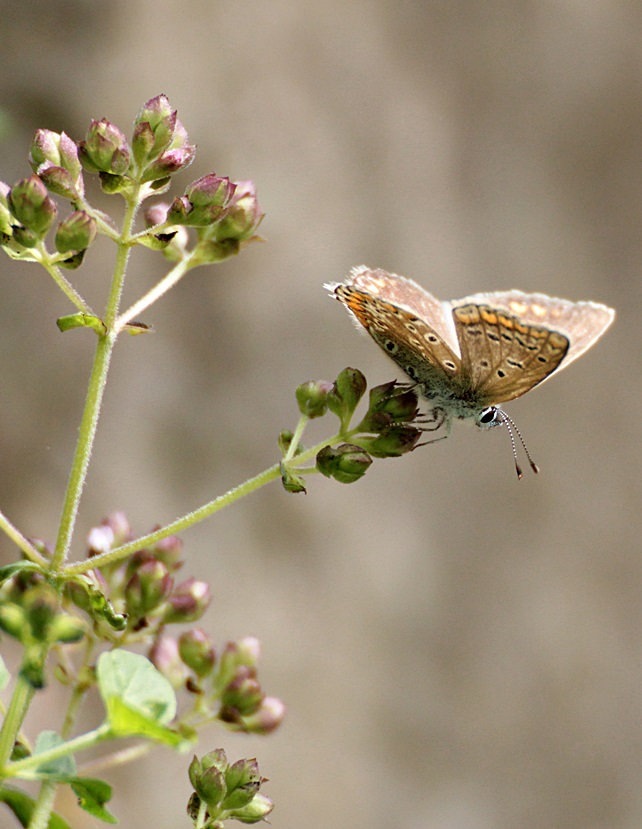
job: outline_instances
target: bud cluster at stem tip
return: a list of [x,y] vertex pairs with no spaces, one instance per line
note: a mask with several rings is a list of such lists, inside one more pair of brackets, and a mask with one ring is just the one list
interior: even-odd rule
[[[136,117],[131,142],[118,126],[106,118],[92,120],[84,138],[76,143],[64,132],[37,129],[28,156],[34,174],[11,187],[0,181],[0,245],[11,258],[42,262],[32,251],[41,245],[56,219],[58,207],[49,194],[65,198],[71,203],[72,214],[60,222],[55,235],[55,253],[50,256],[51,264],[76,269],[99,232],[113,235],[109,217],[93,209],[85,199],[84,174],[97,174],[103,190],[110,194],[119,193],[137,204],[168,189],[173,175],[187,168],[195,157],[195,147],[165,94],[148,99]],[[157,203],[145,212],[146,231],[134,235],[134,242],[163,252],[168,259],[177,262],[189,256],[190,267],[219,262],[236,254],[248,243],[258,239],[257,230],[264,216],[252,181],[235,181],[212,172],[197,179],[170,203]],[[189,227],[196,238],[190,249]]]

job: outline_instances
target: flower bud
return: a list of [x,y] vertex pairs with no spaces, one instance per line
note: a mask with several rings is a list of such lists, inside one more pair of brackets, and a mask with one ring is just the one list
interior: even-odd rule
[[29,160],[35,173],[38,166],[45,162],[49,162],[56,166],[62,166],[60,150],[60,135],[50,130],[44,129],[37,129],[34,135],[30,149]]
[[206,226],[211,225],[224,215],[232,199],[237,186],[226,177],[221,177],[211,173],[193,182],[186,190],[185,195],[174,200],[168,215],[168,221],[193,226]]
[[64,644],[73,643],[81,640],[86,633],[86,627],[82,620],[69,614],[63,613],[59,613],[52,622],[49,628],[49,633],[48,638],[51,643],[62,643]]
[[255,758],[240,760],[229,766],[225,775],[228,793],[221,804],[221,808],[225,810],[235,810],[247,805],[257,793],[263,780],[260,774],[257,762]]
[[[172,108],[167,96],[161,94],[150,99],[143,105],[134,122],[134,138],[133,143],[139,164],[151,157],[153,153],[157,155],[164,151],[170,144],[174,135],[177,121],[177,112]],[[150,134],[153,140],[150,141]]]
[[55,590],[44,582],[28,589],[23,598],[23,606],[25,610],[27,623],[33,638],[39,642],[49,642],[49,628],[59,612],[59,600]]
[[118,176],[124,175],[129,170],[131,152],[125,136],[119,128],[104,118],[99,121],[93,120],[84,141],[79,142],[79,153],[81,162],[84,168],[91,172],[103,172]]
[[326,445],[317,455],[316,460],[317,469],[325,476],[333,478],[342,483],[352,483],[360,479],[367,471],[372,462],[372,458],[360,446],[349,444],[343,444],[335,448]]
[[157,608],[168,596],[174,584],[166,566],[162,562],[151,559],[142,564],[125,585],[124,592],[127,613],[135,620],[142,618]]
[[278,728],[284,720],[286,712],[286,706],[281,700],[275,697],[265,697],[256,711],[249,715],[243,717],[243,730],[247,733],[252,733],[261,735],[265,735],[270,733]]
[[325,381],[309,381],[298,386],[295,393],[300,412],[311,419],[325,415],[327,408],[327,400],[328,396],[333,389],[333,384]]
[[191,146],[180,148],[170,149],[163,153],[146,167],[144,173],[140,176],[140,181],[144,183],[158,181],[166,178],[187,167],[192,163],[195,153],[195,147]]
[[163,618],[164,623],[191,623],[201,618],[211,601],[210,586],[205,582],[190,578],[177,586],[169,597],[167,602],[168,606]]
[[414,420],[419,414],[417,393],[412,389],[400,387],[396,382],[392,381],[372,388],[370,392],[368,412],[358,428],[362,431],[379,431],[371,426],[371,422],[376,424],[378,414],[385,414],[389,423],[407,423]]
[[20,181],[11,189],[8,198],[8,205],[15,218],[26,228],[41,237],[46,234],[55,218],[57,211],[56,203],[48,196],[46,187],[37,175],[33,175]]
[[55,248],[60,253],[84,250],[92,244],[97,234],[97,227],[95,219],[83,211],[76,211],[59,224],[55,237]]
[[183,687],[188,677],[188,673],[186,668],[179,655],[177,640],[173,637],[163,634],[155,640],[149,652],[149,659],[158,670],[167,678],[174,688]]
[[282,485],[286,492],[294,494],[302,493],[307,494],[303,476],[297,474],[289,469],[285,463],[282,463],[280,467]]
[[218,240],[231,239],[242,241],[250,239],[254,234],[264,216],[255,193],[255,184],[251,181],[242,181],[235,184],[236,188],[229,207],[224,217],[217,226],[217,236]]
[[221,695],[221,701],[222,705],[219,717],[222,721],[234,723],[238,722],[239,718],[253,713],[257,710],[264,698],[264,694],[253,670],[245,667],[241,667],[232,681],[226,686]]
[[12,602],[3,602],[0,606],[0,628],[9,635],[20,641],[25,632],[26,624],[26,615],[22,607]]
[[64,133],[58,134],[49,130],[37,130],[32,143],[29,159],[33,169],[40,177],[50,191],[69,199],[76,199],[83,194],[84,190],[81,167],[78,155],[78,148],[74,141]]
[[199,677],[205,677],[211,673],[215,665],[216,657],[214,648],[210,639],[202,629],[193,629],[182,633],[178,640],[179,655],[184,663]]
[[382,458],[389,457],[398,457],[414,449],[422,434],[421,429],[405,424],[395,424],[383,430],[380,434],[373,438],[364,437],[358,439],[359,445],[374,457]]
[[255,823],[266,819],[274,807],[273,801],[268,797],[258,792],[248,804],[240,809],[229,811],[227,816],[248,824]]
[[143,215],[144,215],[145,227],[150,228],[166,223],[169,206],[167,203],[160,202],[146,208]]
[[329,409],[340,418],[343,427],[346,428],[358,404],[366,390],[367,384],[365,377],[358,369],[346,368],[338,375],[331,392],[328,396],[327,403]]

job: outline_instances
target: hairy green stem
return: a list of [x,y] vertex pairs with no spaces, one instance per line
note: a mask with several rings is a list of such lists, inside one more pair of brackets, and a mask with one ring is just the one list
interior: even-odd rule
[[97,728],[45,751],[37,753],[25,758],[5,765],[4,770],[5,776],[13,778],[18,777],[28,777],[42,765],[49,764],[58,759],[76,754],[95,746],[111,737],[111,728],[108,723],[103,723]]
[[27,558],[43,567],[48,565],[48,560],[39,553],[35,548],[6,517],[1,511],[0,513],[0,528],[16,545],[24,554]]
[[116,321],[115,327],[119,333],[125,326],[152,304],[165,294],[169,290],[176,285],[179,280],[187,273],[191,266],[191,255],[186,257],[179,262],[154,286],[142,297],[128,309],[121,314]]
[[[184,530],[201,521],[274,480],[279,479],[281,463],[272,466],[257,475],[186,515],[157,530],[111,550],[65,567],[64,572],[66,576],[75,575],[119,561],[139,550],[150,546],[168,537]],[[290,464],[295,468],[316,456],[321,449],[345,439],[346,435],[337,434],[300,453]]]
[[17,735],[34,694],[34,688],[24,679],[19,674],[17,680],[8,709],[0,730],[0,769],[4,768],[11,755]]
[[99,337],[90,379],[73,462],[62,511],[60,526],[54,554],[51,565],[53,571],[60,569],[68,554],[94,441],[111,356],[117,335],[114,324],[118,311],[130,250],[129,240],[138,203],[138,190],[128,200],[111,287],[104,318],[107,333]]

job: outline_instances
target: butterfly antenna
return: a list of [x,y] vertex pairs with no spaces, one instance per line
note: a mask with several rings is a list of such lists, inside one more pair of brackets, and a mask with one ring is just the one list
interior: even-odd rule
[[517,459],[516,445],[514,433],[516,433],[528,459],[530,465],[534,473],[538,473],[539,469],[532,458],[522,435],[519,429],[515,423],[506,412],[498,408],[497,410],[503,423],[505,424],[509,432],[517,475],[520,480],[523,476],[522,470]]

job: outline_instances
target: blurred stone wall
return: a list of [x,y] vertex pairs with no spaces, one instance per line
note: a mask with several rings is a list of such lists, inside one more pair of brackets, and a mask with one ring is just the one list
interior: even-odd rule
[[[125,509],[139,533],[188,511],[276,461],[278,431],[296,424],[295,386],[309,378],[333,379],[346,364],[361,367],[372,384],[398,376],[393,366],[321,288],[361,262],[409,275],[443,298],[512,287],[611,304],[619,313],[613,330],[573,368],[509,407],[542,471],[516,482],[507,434],[455,427],[451,438],[398,460],[379,461],[353,488],[314,477],[307,496],[288,496],[275,484],[185,534],[190,574],[211,580],[216,598],[204,624],[218,641],[253,633],[263,642],[263,684],[290,706],[285,726],[269,739],[247,738],[214,729],[203,737],[202,752],[223,745],[232,759],[257,755],[275,804],[274,828],[427,829],[632,829],[642,822],[640,475],[640,348],[635,326],[642,256],[642,7],[636,3],[504,0],[437,2],[230,0],[5,3],[0,1],[0,104],[5,115],[0,178],[11,183],[29,173],[26,156],[32,132],[40,126],[82,137],[91,118],[108,117],[126,130],[144,100],[165,91],[199,150],[180,186],[209,171],[255,181],[266,215],[261,231],[267,240],[219,267],[197,270],[144,316],[156,333],[119,342],[78,527],[77,554],[87,528],[111,509]],[[94,344],[90,332],[57,333],[55,318],[71,309],[41,269],[3,259],[0,269],[0,508],[27,534],[52,539],[55,535]],[[121,825],[170,829],[186,824],[187,760],[161,751],[150,760],[112,775]],[[115,251],[103,241],[72,276],[91,302],[100,307]],[[133,264],[124,302],[132,302],[165,272],[163,259],[143,252]],[[56,727],[42,712],[30,714],[30,728]],[[308,443],[332,427],[314,423]],[[14,553],[0,540],[2,561]]]

